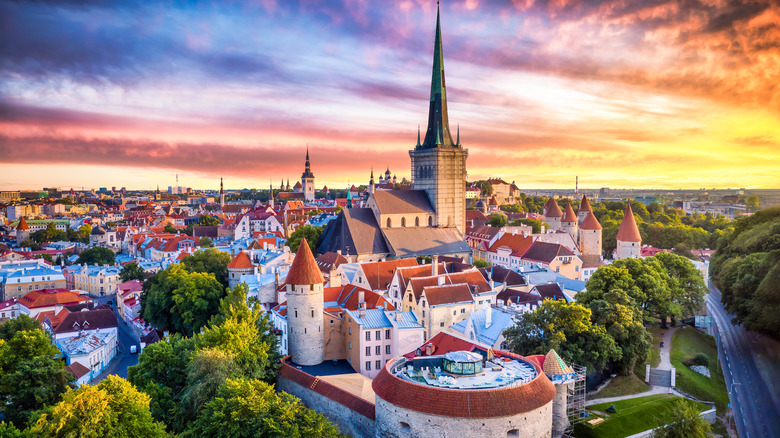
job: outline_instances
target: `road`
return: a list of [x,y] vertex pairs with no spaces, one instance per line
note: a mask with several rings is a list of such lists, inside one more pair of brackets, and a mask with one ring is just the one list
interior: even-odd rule
[[773,399],[768,386],[763,379],[756,364],[756,355],[752,349],[746,331],[740,326],[731,324],[732,316],[726,312],[720,298],[720,292],[710,283],[710,293],[706,296],[707,307],[715,323],[714,334],[719,341],[718,346],[719,356],[734,413],[732,421],[736,423],[738,435],[742,438],[757,438],[780,437],[780,407]]
[[[130,354],[129,350],[131,345],[135,345],[140,348],[139,340],[135,335],[130,327],[126,324],[122,318],[118,318],[118,336],[119,344],[116,357],[111,361],[104,371],[92,380],[89,384],[97,384],[109,375],[116,375],[127,379],[127,368],[137,364],[139,354]],[[113,295],[108,297],[94,298],[94,300],[103,304],[110,300],[114,299]],[[116,313],[116,307],[114,302],[111,309]]]

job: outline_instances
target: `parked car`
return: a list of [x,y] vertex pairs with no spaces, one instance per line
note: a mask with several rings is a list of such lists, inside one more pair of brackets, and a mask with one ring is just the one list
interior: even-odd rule
[[137,346],[135,345],[131,345],[130,348],[130,353],[132,354],[136,354],[137,352]]

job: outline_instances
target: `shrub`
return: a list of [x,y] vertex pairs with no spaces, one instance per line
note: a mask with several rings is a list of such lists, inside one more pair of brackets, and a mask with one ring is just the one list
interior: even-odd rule
[[613,414],[617,413],[617,410],[613,403],[612,405],[609,406],[606,411],[607,412],[611,414]]
[[694,364],[704,366],[709,368],[710,360],[709,356],[704,353],[697,353],[694,358],[693,360]]

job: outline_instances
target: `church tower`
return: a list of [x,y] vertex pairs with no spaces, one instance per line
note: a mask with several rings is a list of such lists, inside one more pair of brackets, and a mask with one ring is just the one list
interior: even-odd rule
[[310,366],[319,364],[324,361],[324,334],[323,329],[324,323],[323,310],[324,312],[323,279],[319,268],[305,238],[301,242],[286,279],[288,342],[288,350],[291,355],[292,362],[298,365]]
[[311,171],[310,164],[310,160],[308,146],[306,155],[305,168],[301,178],[302,189],[306,201],[314,201],[315,197],[314,175]]
[[221,209],[224,207],[225,201],[225,196],[223,186],[223,180],[221,176],[220,181],[220,207]]
[[414,149],[409,152],[411,159],[412,189],[425,191],[436,213],[434,225],[442,227],[456,227],[461,234],[465,234],[465,187],[467,150],[463,148],[459,141],[453,142],[450,132],[448,117],[440,22],[440,15],[437,8],[437,15],[428,123],[426,134],[422,143],[419,139]]
[[641,235],[637,226],[633,212],[629,203],[625,211],[624,216],[618,231],[617,238],[617,243],[615,259],[632,258],[636,258],[640,257],[641,243]]
[[370,176],[370,180],[368,185],[368,189],[369,193],[373,194],[375,189],[374,175],[373,171],[373,167],[372,167]]

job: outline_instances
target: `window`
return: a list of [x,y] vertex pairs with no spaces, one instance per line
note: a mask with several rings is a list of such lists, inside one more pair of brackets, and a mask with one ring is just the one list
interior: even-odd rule
[[375,363],[375,369],[377,369],[377,370],[381,368],[381,360],[376,360]]
[[402,227],[406,227],[406,219],[402,217],[401,220],[401,225]]
[[385,348],[385,354],[389,355],[390,353],[391,355],[391,347],[390,345],[386,345]]
[[349,345],[349,349],[352,349],[352,344],[350,341]]
[[440,327],[444,327],[444,322],[441,322],[440,325]]
[[370,331],[366,331],[366,335],[365,337],[366,341],[370,341],[371,339]]
[[297,318],[298,316],[297,310],[295,310],[294,313],[294,317]]
[[428,219],[428,226],[433,226],[432,216],[429,216]]
[[419,227],[420,226],[420,222],[419,217],[416,217],[415,220],[415,227]]
[[413,300],[411,293],[409,296],[408,294],[409,301],[412,302]]
[[381,355],[381,346],[377,345],[376,347],[375,345],[375,354],[377,355]]
[[377,330],[375,333],[375,340],[381,340],[381,330]]
[[457,313],[458,312],[454,310],[453,312],[453,316],[455,316]]
[[387,218],[386,225],[387,228],[391,228],[391,223],[392,225],[391,218]]
[[349,327],[348,332],[349,330],[349,335],[353,334],[352,333],[351,327]]
[[314,317],[314,310],[311,310],[311,317]]
[[422,313],[422,317],[425,317],[425,310],[423,310]]
[[464,314],[465,312],[465,308],[461,308],[461,313]]
[[333,323],[334,325],[334,321],[332,318],[330,321],[331,326]]
[[370,346],[366,346],[365,348],[366,352],[365,354],[366,356],[370,356],[371,354],[371,348]]
[[385,332],[385,339],[390,339],[391,335],[391,331],[390,329],[386,329]]
[[365,369],[367,370],[371,370],[371,363],[370,361],[366,361],[366,365]]

